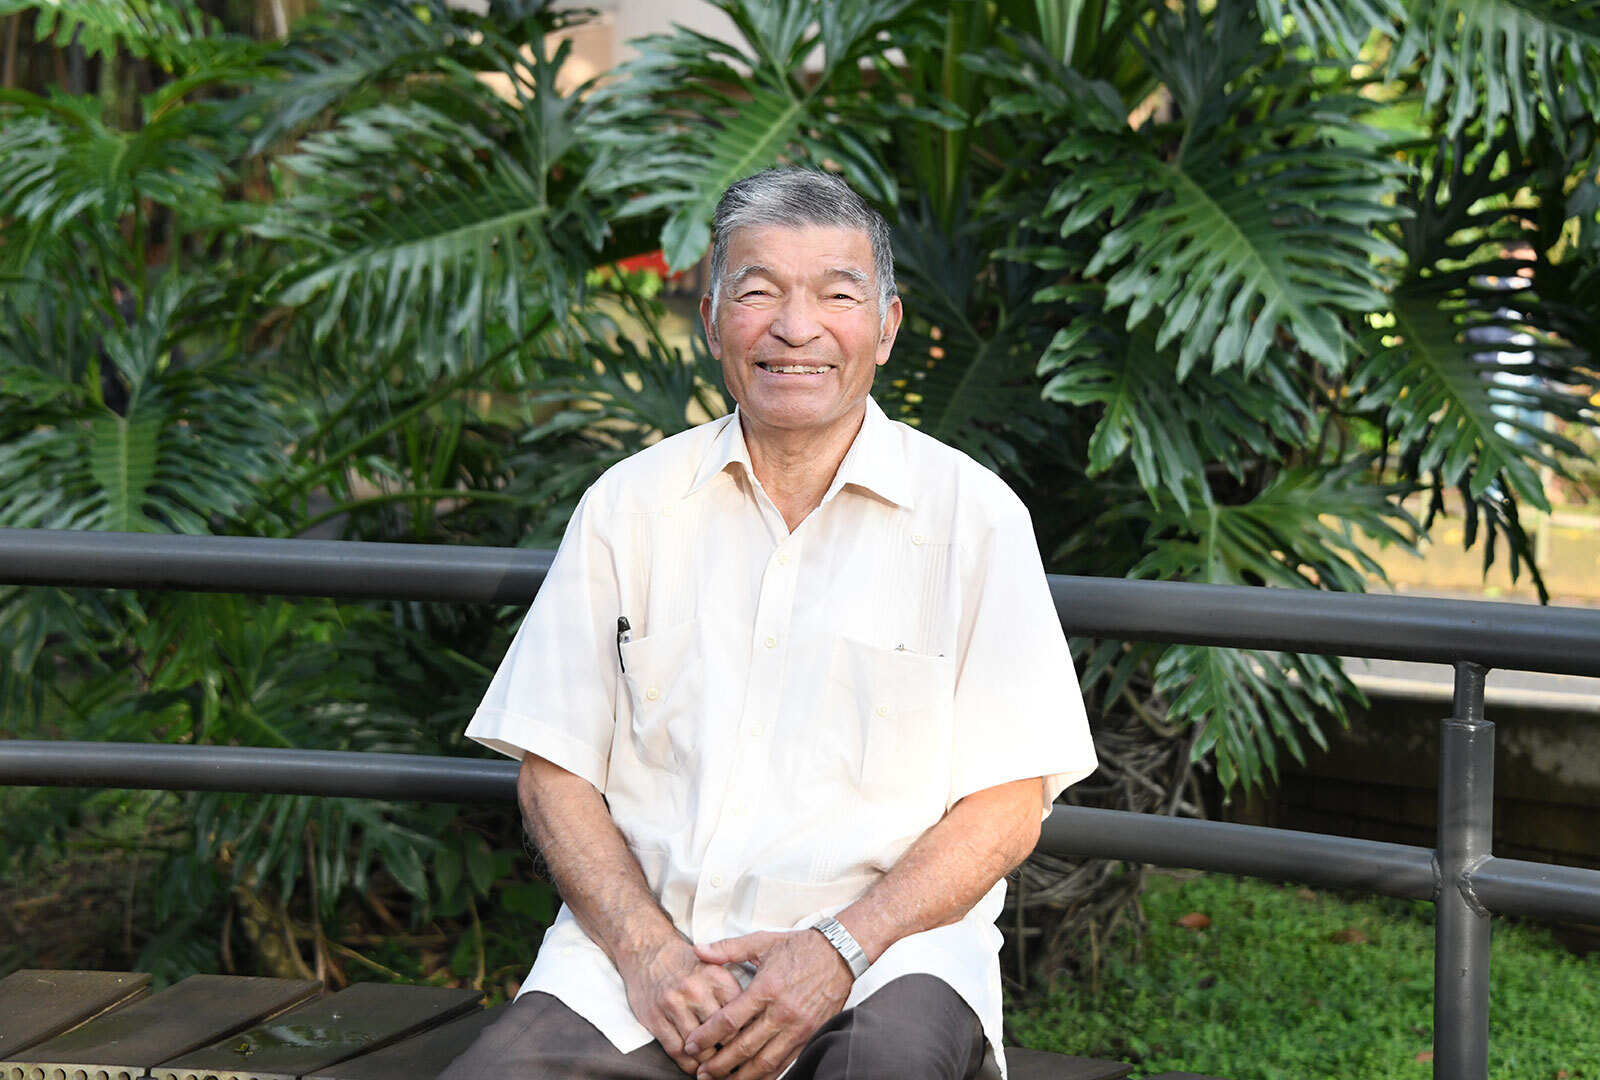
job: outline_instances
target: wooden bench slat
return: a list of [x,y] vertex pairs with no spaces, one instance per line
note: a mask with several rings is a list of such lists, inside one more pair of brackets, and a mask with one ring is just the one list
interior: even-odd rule
[[452,1020],[478,1005],[483,995],[477,991],[362,983],[285,1014],[269,1022],[154,1067],[150,1074],[156,1080],[296,1080],[368,1050],[373,1050]]
[[149,973],[38,970],[23,968],[0,980],[0,1060],[14,1059],[30,1047],[55,1037],[109,1010],[148,994]]
[[498,1007],[494,1009],[481,1009],[434,1029],[381,1049],[354,1057],[309,1076],[304,1080],[394,1080],[398,1077],[433,1078],[471,1045],[481,1031],[501,1015]]
[[1131,1073],[1134,1065],[1124,1062],[1078,1057],[1022,1048],[1006,1047],[1007,1068],[1010,1080],[1120,1080]]
[[322,985],[317,981],[198,974],[151,996],[104,1015],[34,1047],[0,1074],[3,1080],[23,1080],[35,1069],[50,1077],[57,1069],[69,1076],[88,1065],[116,1080],[132,1080],[143,1075],[148,1068],[274,1017],[316,996]]

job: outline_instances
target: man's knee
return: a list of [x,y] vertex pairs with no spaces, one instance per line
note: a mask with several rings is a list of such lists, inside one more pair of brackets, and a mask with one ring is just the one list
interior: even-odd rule
[[822,1029],[799,1061],[810,1068],[797,1071],[800,1076],[822,1080],[903,1080],[909,1076],[931,1080],[962,1080],[975,1075],[982,1064],[985,1046],[981,1025],[970,1007],[948,984],[934,976],[918,974],[897,978]]
[[437,1080],[477,1080],[481,1077],[500,1076],[537,1024],[551,998],[542,994],[526,994],[503,1008],[500,1016],[481,1031],[471,1045],[440,1074]]

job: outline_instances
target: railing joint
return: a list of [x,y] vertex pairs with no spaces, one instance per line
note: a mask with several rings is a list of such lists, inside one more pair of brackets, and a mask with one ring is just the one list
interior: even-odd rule
[[[1456,888],[1468,906],[1477,916],[1488,917],[1494,913],[1482,901],[1477,893],[1474,875],[1492,856],[1485,854],[1471,859],[1461,870],[1455,881]],[[1435,859],[1436,869],[1438,864]]]

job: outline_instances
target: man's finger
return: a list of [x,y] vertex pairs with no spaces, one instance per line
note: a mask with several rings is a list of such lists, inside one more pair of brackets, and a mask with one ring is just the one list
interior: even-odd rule
[[747,1076],[755,1080],[769,1074],[762,1066],[751,1067],[751,1062],[776,1038],[782,1034],[773,1023],[763,1014],[746,1025],[709,1060],[701,1065],[697,1074],[697,1080],[722,1080],[738,1069],[738,1080],[744,1080]]
[[743,986],[728,969],[720,965],[709,965],[705,970],[711,986],[712,1007],[705,1018],[709,1018],[712,1012],[737,998],[743,991]]
[[667,1021],[672,1025],[675,1047],[671,1047],[663,1040],[663,1047],[668,1049],[669,1054],[679,1051],[689,1053],[683,1045],[689,1033],[697,1029],[703,1023],[692,1003],[683,998],[663,1003],[663,1013]]
[[770,948],[775,936],[764,931],[695,946],[695,952],[702,962],[720,965],[732,963],[758,962]]
[[763,1009],[766,1003],[745,992],[724,1006],[702,1024],[688,1033],[685,1039],[684,1053],[697,1056],[705,1049],[732,1042],[735,1035],[744,1030]]
[[654,1035],[664,1051],[685,1073],[692,1075],[696,1073],[700,1064],[699,1060],[684,1051],[681,1031],[677,1028],[675,1020],[663,1010],[648,1018],[640,1017],[645,1027]]

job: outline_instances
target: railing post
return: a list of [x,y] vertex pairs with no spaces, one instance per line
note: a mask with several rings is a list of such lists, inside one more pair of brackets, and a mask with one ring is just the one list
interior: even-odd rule
[[1491,854],[1493,816],[1494,727],[1484,719],[1485,667],[1469,661],[1455,664],[1454,716],[1441,722],[1437,848],[1439,894],[1436,903],[1434,1038],[1433,1076],[1438,1080],[1487,1080],[1491,917],[1472,891],[1470,873]]

